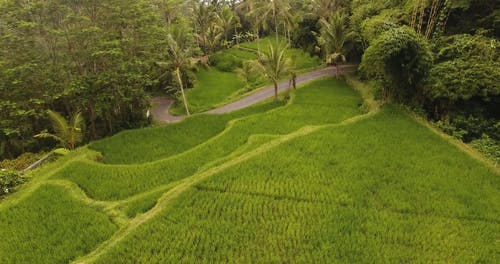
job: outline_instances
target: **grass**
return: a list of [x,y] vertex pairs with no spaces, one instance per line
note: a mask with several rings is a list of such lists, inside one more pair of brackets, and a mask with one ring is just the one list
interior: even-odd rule
[[[28,183],[0,204],[0,256],[5,263],[180,263],[496,263],[499,258],[498,237],[500,230],[500,180],[498,172],[487,166],[478,158],[430,129],[398,107],[388,105],[380,110],[365,88],[358,92],[344,82],[326,78],[302,86],[286,105],[267,103],[224,115],[197,115],[178,124],[163,127],[129,131],[79,149],[36,171]],[[107,165],[96,161],[101,155],[97,150],[102,151]]]
[[[126,165],[110,166],[86,160],[75,160],[72,164],[59,171],[54,177],[73,181],[83,188],[88,195],[98,200],[119,200],[148,190],[155,186],[162,185],[184,178],[195,173],[204,166],[225,157],[247,143],[250,136],[254,134],[287,134],[306,125],[318,125],[338,122],[360,113],[358,107],[362,103],[359,95],[343,82],[336,81],[332,79],[323,79],[307,85],[297,91],[297,97],[290,105],[267,112],[248,116],[240,120],[234,121],[224,132],[204,143],[188,151],[164,160],[132,166]],[[148,177],[144,177],[145,173]]]
[[326,127],[317,132],[296,139],[221,172],[197,184],[181,196],[157,217],[141,227],[99,259],[98,263],[115,263],[116,258],[122,263],[138,263],[146,261],[153,263],[175,262],[190,263],[297,263],[436,262],[495,263],[499,256],[497,245],[500,217],[500,179],[490,170],[419,124],[396,108],[389,107],[376,117],[346,126]]
[[187,91],[187,94],[190,110],[196,113],[208,110],[212,107],[221,103],[228,99],[228,96],[236,92],[244,87],[243,83],[233,72],[225,72],[214,69],[203,69],[196,73],[197,80],[194,85],[194,88]]
[[110,237],[117,228],[105,215],[88,206],[82,202],[71,198],[63,188],[58,186],[43,185],[34,192],[31,196],[15,206],[2,211],[0,215],[0,221],[1,225],[0,232],[1,241],[0,246],[1,263],[67,263],[76,257],[87,253],[97,245]]
[[[322,60],[316,56],[312,56],[308,53],[300,49],[293,48],[289,48],[287,52],[288,57],[293,61],[294,68],[299,72],[305,72],[317,68],[323,64]],[[268,49],[269,44],[273,44],[277,42],[274,37],[266,37],[258,41],[243,43],[239,47],[245,51],[252,51],[257,52],[260,44],[260,49],[264,50]],[[285,40],[281,38],[280,41],[282,44]]]
[[101,152],[104,156],[104,162],[110,164],[131,164],[149,162],[156,160],[163,159],[183,152],[198,145],[223,131],[230,120],[258,113],[263,113],[280,105],[280,103],[269,102],[221,115],[195,115],[180,123],[165,126],[125,131],[114,136],[90,144],[89,147],[94,150]]
[[[196,113],[202,112],[216,107],[236,99],[248,91],[248,87],[242,82],[234,71],[238,67],[245,61],[257,59],[257,42],[251,42],[249,43],[244,43],[226,50],[221,51],[212,56],[222,57],[214,63],[213,67],[206,69],[202,69],[195,74],[197,79],[193,88],[187,91],[187,99],[191,112]],[[317,57],[312,56],[300,49],[289,48],[288,55],[293,60],[293,66],[297,72],[301,73],[313,70],[321,66],[323,62]],[[182,103],[177,102],[170,110],[171,114],[182,115],[186,114]],[[273,42],[274,38],[269,37],[260,40],[262,48],[267,48],[268,43]],[[255,85],[263,86],[271,83],[267,82],[257,81]],[[251,87],[254,89],[258,87]]]

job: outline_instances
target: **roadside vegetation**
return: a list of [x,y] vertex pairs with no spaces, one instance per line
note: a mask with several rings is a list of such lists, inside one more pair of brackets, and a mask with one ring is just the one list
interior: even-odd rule
[[[255,67],[254,61],[258,60],[259,49],[262,49],[262,53],[269,49],[269,45],[276,46],[274,37],[267,37],[267,38],[256,40],[252,42],[245,42],[226,50],[219,51],[211,56],[208,65],[204,66],[200,66],[196,73],[193,88],[188,90],[186,94],[190,110],[194,113],[206,111],[226,103],[236,100],[258,88],[271,85],[274,83],[264,77],[259,67]],[[320,68],[324,65],[319,57],[311,55],[301,49],[286,49],[284,55],[290,60],[288,69],[297,73],[301,73]],[[171,113],[179,115],[185,115],[184,107],[180,101],[170,109]],[[283,74],[277,81],[287,81],[292,77],[288,74]],[[280,38],[279,45],[285,45],[286,41]]]

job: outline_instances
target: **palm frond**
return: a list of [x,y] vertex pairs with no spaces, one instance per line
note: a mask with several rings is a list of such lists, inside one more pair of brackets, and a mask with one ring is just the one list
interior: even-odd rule
[[55,135],[63,139],[65,134],[66,136],[69,132],[69,125],[64,117],[63,117],[58,113],[54,111],[50,110],[47,110],[53,128],[55,132]]
[[62,143],[64,143],[64,140],[61,138],[53,134],[47,132],[43,132],[41,133],[40,133],[34,136],[36,138],[50,138]]

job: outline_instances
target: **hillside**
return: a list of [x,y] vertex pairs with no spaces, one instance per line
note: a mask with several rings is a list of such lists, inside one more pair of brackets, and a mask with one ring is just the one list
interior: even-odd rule
[[500,180],[498,172],[480,159],[475,159],[457,143],[444,138],[418,121],[400,107],[391,105],[378,108],[364,87],[326,78],[301,86],[287,102],[266,102],[224,115],[195,115],[178,124],[159,127],[125,131],[110,138],[87,145],[34,172],[31,180],[0,204],[0,257],[4,263],[198,263],[280,263],[439,262],[494,263],[499,257],[497,235],[500,231]]

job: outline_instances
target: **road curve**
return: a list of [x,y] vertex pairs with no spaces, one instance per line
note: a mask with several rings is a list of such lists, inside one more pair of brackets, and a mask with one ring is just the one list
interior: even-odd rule
[[[254,93],[226,105],[208,111],[203,113],[217,114],[221,114],[241,109],[270,98],[274,96],[274,86],[271,85]],[[167,97],[155,97],[153,99],[154,105],[152,109],[152,114],[155,121],[162,123],[172,123],[179,122],[185,119],[186,116],[174,116],[170,114],[168,110],[173,103],[173,100]],[[324,77],[334,75],[336,74],[336,68],[332,66],[299,75],[296,80],[297,85],[312,81]],[[345,65],[340,67],[340,74],[354,71],[358,67],[355,65]],[[289,81],[283,81],[278,84],[278,94],[289,89]]]
[[175,116],[169,113],[169,109],[174,102],[174,100],[168,97],[154,97],[152,101],[153,101],[153,106],[151,110],[151,113],[153,118],[156,122],[163,123],[172,123],[179,122],[185,119],[185,116]]

